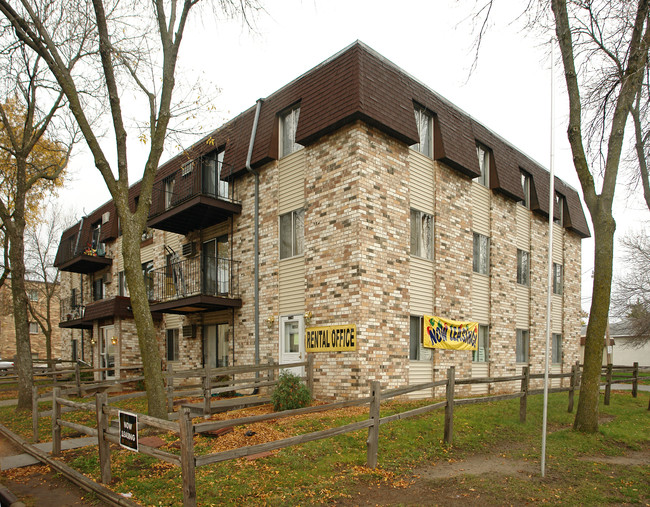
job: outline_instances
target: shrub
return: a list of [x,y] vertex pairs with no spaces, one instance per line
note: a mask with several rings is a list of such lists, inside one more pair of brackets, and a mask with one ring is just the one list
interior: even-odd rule
[[280,374],[276,387],[272,394],[271,399],[275,412],[300,408],[308,406],[311,401],[311,394],[308,388],[303,384],[298,376],[288,371],[283,371]]

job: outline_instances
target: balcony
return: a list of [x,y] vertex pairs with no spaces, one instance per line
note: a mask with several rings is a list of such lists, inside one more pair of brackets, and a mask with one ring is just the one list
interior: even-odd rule
[[74,295],[63,299],[60,302],[60,319],[59,327],[62,328],[85,329],[92,329],[92,322],[84,321],[85,310],[85,306],[82,302],[81,297]]
[[216,224],[231,216],[241,213],[241,204],[237,197],[233,177],[221,178],[222,163],[209,155],[192,162],[162,180],[155,183],[153,187],[152,201],[147,226],[153,228],[185,235],[190,231],[205,228]]
[[112,264],[112,259],[107,254],[104,243],[99,243],[95,250],[89,246],[84,248],[79,247],[75,248],[76,235],[68,240],[61,242],[58,255],[59,259],[55,265],[59,270],[84,274],[94,273]]
[[150,307],[152,312],[179,314],[187,314],[241,307],[242,303],[239,294],[239,262],[231,259],[202,256],[171,263],[165,268],[152,271],[148,276],[148,283],[150,291]]

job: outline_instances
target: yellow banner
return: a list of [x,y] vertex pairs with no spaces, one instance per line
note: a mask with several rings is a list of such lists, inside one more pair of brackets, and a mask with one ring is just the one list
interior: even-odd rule
[[307,352],[357,351],[356,329],[356,325],[340,325],[338,326],[317,327],[307,328],[305,332],[305,347]]
[[449,320],[433,316],[424,315],[423,319],[423,346],[426,348],[431,348],[461,350],[476,350],[478,341],[478,322],[464,322]]

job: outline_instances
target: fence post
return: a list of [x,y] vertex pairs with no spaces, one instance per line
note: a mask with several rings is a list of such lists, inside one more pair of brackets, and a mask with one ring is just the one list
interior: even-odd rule
[[105,435],[108,430],[108,415],[104,413],[104,408],[107,403],[107,396],[106,392],[96,393],[96,412],[99,455],[101,479],[101,483],[108,484],[111,482],[110,451],[110,443],[106,440]]
[[80,370],[80,366],[78,362],[76,362],[75,365],[75,381],[77,389],[77,395],[81,397],[81,385]]
[[307,369],[307,386],[311,394],[312,398],[314,397],[313,393],[314,375],[314,358],[313,354],[307,354],[307,361],[308,362]]
[[446,401],[445,412],[444,441],[451,446],[453,439],[453,408],[454,402],[455,380],[455,366],[450,366],[447,372]]
[[167,409],[169,413],[173,412],[173,392],[174,388],[173,367],[172,363],[168,362],[166,372],[167,372],[166,379]]
[[59,456],[61,453],[61,426],[57,423],[61,416],[61,409],[58,400],[60,393],[60,388],[54,387],[52,393],[52,433],[52,456]]
[[521,390],[522,396],[520,399],[520,422],[525,424],[527,415],[527,401],[529,385],[529,376],[530,374],[528,365],[522,368],[522,373],[523,377],[521,381]]
[[179,426],[181,441],[181,464],[183,484],[183,503],[184,507],[196,507],[197,503],[196,498],[195,467],[194,447],[193,438],[194,430],[190,414],[190,409],[187,407],[181,407],[179,414]]
[[572,413],[574,406],[574,400],[575,392],[578,386],[579,364],[577,361],[576,364],[572,365],[572,375],[570,379],[570,383],[568,405],[568,413]]
[[38,397],[39,399],[38,391],[38,387],[33,385],[32,390],[32,415],[33,437],[33,443],[39,443],[38,424],[39,413],[38,406]]
[[211,372],[209,366],[206,365],[204,370],[203,389],[204,404],[203,408],[204,418],[210,415],[211,389]]
[[604,400],[604,405],[609,405],[610,403],[611,388],[612,380],[612,365],[610,362],[607,366],[606,379],[605,395]]
[[367,466],[370,468],[376,468],[377,464],[379,428],[380,422],[380,385],[379,381],[371,381],[370,388],[370,394],[372,398],[370,403],[369,416],[373,423],[368,429],[367,448]]
[[[274,362],[273,358],[269,356],[268,360],[269,368],[267,372],[267,380],[270,384],[271,383],[275,381],[275,369],[273,368]],[[269,391],[272,392],[274,386],[270,385],[269,386]]]
[[632,395],[635,399],[637,397],[638,389],[638,381],[639,371],[638,362],[634,362],[633,365],[633,376],[632,391]]

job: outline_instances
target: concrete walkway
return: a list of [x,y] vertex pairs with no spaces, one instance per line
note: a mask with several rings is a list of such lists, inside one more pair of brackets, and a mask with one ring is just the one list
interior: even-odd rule
[[[2,471],[33,465],[41,462],[29,454],[24,453],[12,456],[0,457],[0,469]],[[61,450],[67,450],[94,445],[98,442],[96,437],[81,437],[79,438],[65,439],[61,441]],[[32,445],[42,451],[50,453],[52,449],[52,442],[46,442],[42,443],[34,444]]]

